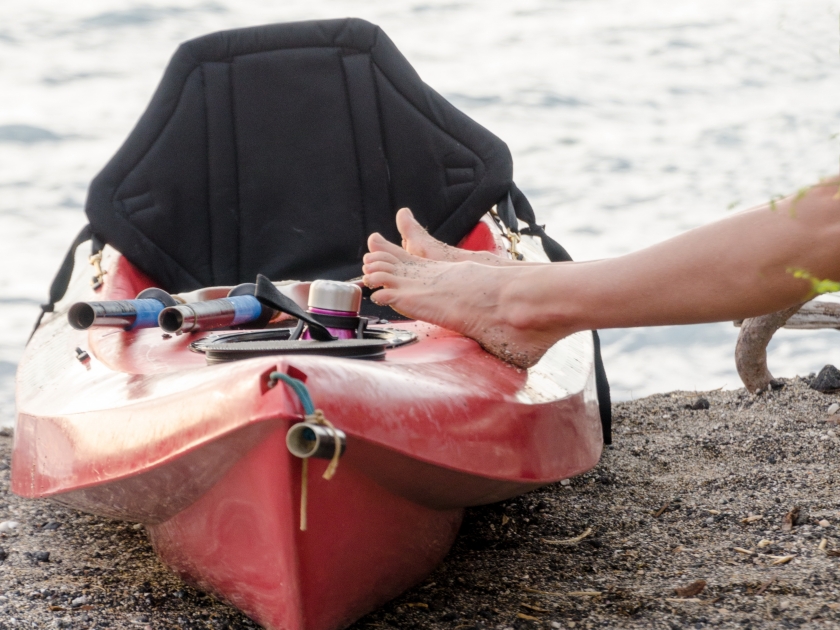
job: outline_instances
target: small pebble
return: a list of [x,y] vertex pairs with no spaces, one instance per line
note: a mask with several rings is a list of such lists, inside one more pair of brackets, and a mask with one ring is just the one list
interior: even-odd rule
[[0,523],[0,533],[8,533],[19,527],[20,523],[13,521],[5,521]]
[[88,603],[89,599],[85,596],[81,596],[72,600],[70,605],[74,608],[82,606]]
[[562,479],[560,483],[561,486],[569,486],[571,482],[570,483],[570,479]]
[[801,508],[795,520],[794,525],[799,526],[804,526],[809,522],[810,518],[809,512],[805,508]]
[[34,552],[32,557],[38,562],[49,562],[50,558],[50,552],[46,551],[38,551]]
[[815,390],[828,393],[840,390],[840,371],[834,366],[829,364],[823,367],[815,379],[811,382],[810,387]]
[[824,519],[823,519],[818,522],[818,523],[820,527],[825,528],[829,527],[830,526],[830,522],[828,520]]
[[832,415],[836,413],[840,408],[840,404],[836,403],[833,403],[828,407],[827,411],[828,415]]
[[706,410],[710,408],[710,402],[705,398],[699,396],[693,403],[685,405],[685,408],[692,410]]

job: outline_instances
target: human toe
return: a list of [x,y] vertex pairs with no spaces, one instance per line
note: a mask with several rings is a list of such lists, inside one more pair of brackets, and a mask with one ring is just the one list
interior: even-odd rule
[[370,252],[364,255],[363,260],[363,264],[370,264],[376,262],[387,262],[395,265],[401,262],[401,260],[390,252],[382,251],[376,251],[374,252]]
[[414,218],[413,214],[409,208],[402,208],[396,215],[397,228],[403,240],[404,247],[411,253],[421,256],[425,256],[425,242],[429,240],[430,236],[424,227]]
[[372,233],[368,239],[368,248],[370,253],[381,252],[386,252],[391,254],[401,260],[405,259],[408,254],[403,248],[387,240],[380,233]]
[[395,300],[396,296],[395,292],[387,289],[379,289],[371,294],[371,299],[374,303],[378,305],[383,306],[389,305]]
[[382,260],[377,260],[373,261],[367,262],[362,267],[363,274],[367,275],[379,272],[383,272],[391,274],[395,274],[396,270],[395,264],[391,262]]
[[383,271],[377,271],[370,273],[365,273],[363,280],[366,286],[370,288],[384,287],[387,288],[398,288],[400,283],[400,278],[394,274]]

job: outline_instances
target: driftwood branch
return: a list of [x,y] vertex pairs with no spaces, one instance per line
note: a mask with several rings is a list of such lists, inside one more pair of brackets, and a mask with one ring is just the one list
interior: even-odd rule
[[[816,329],[835,328],[840,329],[840,302],[834,301],[828,301],[814,300],[804,304],[799,310],[786,321],[783,328],[792,329]],[[737,326],[742,326],[743,320],[737,320],[733,323]]]
[[735,356],[736,367],[740,377],[748,391],[756,393],[765,389],[773,383],[774,379],[767,366],[767,359],[766,348],[774,333],[786,323],[801,308],[801,304],[781,311],[749,319],[743,320],[736,347]]
[[741,328],[735,351],[736,368],[747,390],[754,393],[765,389],[773,383],[774,379],[767,366],[766,348],[775,332],[781,327],[792,329],[815,329],[834,328],[840,330],[840,301],[817,299],[785,310],[754,318],[733,322]]

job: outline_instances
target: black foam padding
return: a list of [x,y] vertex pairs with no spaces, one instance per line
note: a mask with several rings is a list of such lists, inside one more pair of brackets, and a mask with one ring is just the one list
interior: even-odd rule
[[512,186],[512,160],[506,145],[427,86],[380,28],[358,18],[270,25],[215,33],[185,43],[176,51],[145,113],[117,153],[91,184],[86,209],[94,232],[123,253],[162,288],[171,292],[252,281],[259,272],[273,279],[348,279],[359,275],[367,237],[374,230],[399,243],[394,218],[397,209],[407,205],[436,238],[455,245]]
[[377,339],[343,339],[330,342],[322,342],[306,340],[245,341],[233,344],[220,343],[203,346],[203,351],[209,364],[267,356],[285,354],[330,356],[334,357],[379,360],[383,359],[388,345],[386,341]]

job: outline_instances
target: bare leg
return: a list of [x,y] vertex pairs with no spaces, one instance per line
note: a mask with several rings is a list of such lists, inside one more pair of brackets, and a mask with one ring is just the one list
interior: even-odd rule
[[741,319],[780,310],[809,298],[812,284],[790,272],[799,268],[820,279],[840,280],[840,258],[836,252],[840,237],[840,207],[836,180],[809,189],[806,193],[696,229],[649,248],[619,258],[581,263],[492,266],[469,261],[439,262],[415,257],[395,245],[383,246],[372,236],[373,251],[365,259],[365,281],[368,286],[384,288],[373,295],[379,304],[388,304],[406,315],[449,328],[473,338],[492,353],[523,368],[532,364],[557,340],[573,332],[587,329],[696,323]]

